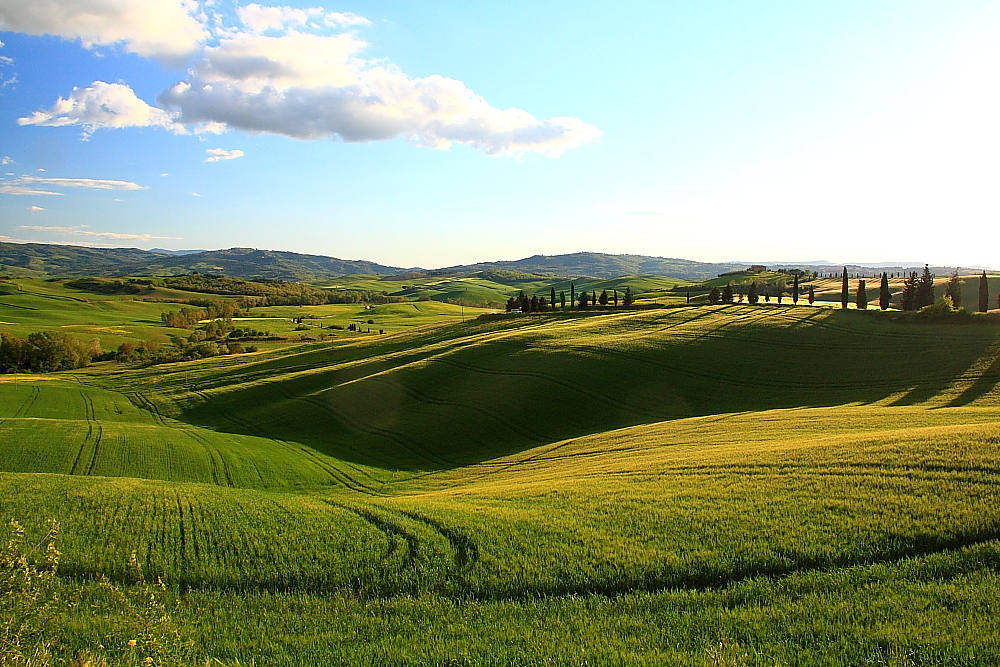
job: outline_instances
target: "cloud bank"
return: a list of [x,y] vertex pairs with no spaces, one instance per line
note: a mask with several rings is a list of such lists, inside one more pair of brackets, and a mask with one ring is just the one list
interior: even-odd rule
[[[563,117],[539,120],[521,108],[497,109],[460,81],[437,75],[412,79],[389,64],[360,57],[367,44],[351,32],[322,34],[324,28],[367,25],[367,18],[327,11],[321,8],[299,9],[251,4],[236,10],[240,25],[219,32],[213,44],[199,44],[203,37],[192,32],[177,44],[199,45],[187,78],[158,95],[156,108],[139,99],[127,85],[99,82],[59,100],[49,109],[18,119],[22,125],[83,125],[86,133],[105,128],[157,126],[177,132],[235,129],[255,133],[271,133],[304,140],[338,138],[352,143],[405,137],[420,145],[444,149],[457,142],[491,155],[515,155],[534,151],[552,157],[600,137],[601,131],[577,118]],[[77,6],[77,0],[43,0],[42,7]],[[101,6],[132,7],[132,0],[100,0]],[[118,37],[132,50],[139,38]],[[0,7],[14,6],[16,0],[0,0]],[[172,1],[178,11],[185,9],[177,0]],[[170,4],[169,0],[157,0],[157,6]],[[2,10],[0,18],[12,25]]]
[[68,187],[107,190],[142,190],[147,188],[133,182],[116,180],[76,178],[49,178],[26,176],[22,176],[8,181],[0,181],[0,194],[23,195],[62,195],[65,194],[46,189],[46,187]]
[[181,240],[183,237],[155,236],[148,234],[143,234],[90,231],[87,225],[69,226],[53,226],[26,225],[16,227],[20,230],[63,234],[67,235],[119,240]]

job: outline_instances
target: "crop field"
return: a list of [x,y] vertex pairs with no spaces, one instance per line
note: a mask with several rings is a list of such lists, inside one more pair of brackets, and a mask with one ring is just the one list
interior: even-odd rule
[[[989,320],[973,323],[905,321],[891,314],[799,306],[707,306],[460,320],[451,304],[422,301],[365,311],[400,324],[383,336],[344,336],[249,354],[146,367],[101,363],[69,373],[0,376],[0,519],[21,521],[32,544],[42,538],[48,518],[60,521],[60,576],[46,586],[53,603],[27,620],[55,665],[93,656],[113,664],[153,664],[362,665],[970,665],[1000,663],[1000,331]],[[315,306],[317,317],[338,317],[338,306]]]

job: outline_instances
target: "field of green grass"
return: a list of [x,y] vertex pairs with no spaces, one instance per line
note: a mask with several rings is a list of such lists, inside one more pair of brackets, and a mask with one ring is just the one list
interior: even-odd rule
[[[0,376],[0,519],[18,519],[37,543],[51,517],[61,523],[59,577],[45,589],[54,601],[35,616],[22,612],[55,665],[92,655],[115,664],[167,664],[384,665],[996,665],[1000,652],[1000,332],[993,323],[908,322],[887,314],[786,306],[706,306],[623,312],[591,312],[461,321],[452,305],[426,301],[364,311],[400,323],[387,336],[349,336],[255,353],[142,368],[108,363],[51,375]],[[149,582],[161,577],[155,624],[137,622],[137,568]]]

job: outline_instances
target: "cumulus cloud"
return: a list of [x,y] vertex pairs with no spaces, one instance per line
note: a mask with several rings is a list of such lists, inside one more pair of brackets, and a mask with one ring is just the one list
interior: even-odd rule
[[45,188],[52,187],[66,187],[108,190],[142,190],[147,188],[133,182],[116,180],[76,178],[57,178],[22,176],[8,181],[0,181],[0,194],[25,195],[63,195],[64,193],[53,191]]
[[265,132],[303,139],[337,137],[350,142],[381,140],[404,136],[428,146],[447,148],[454,142],[470,145],[488,154],[507,155],[534,151],[554,156],[601,136],[600,130],[576,118],[560,117],[540,121],[527,112],[516,108],[496,109],[462,82],[437,75],[413,79],[391,67],[368,63],[356,55],[366,44],[349,34],[326,36],[294,32],[278,37],[242,33],[204,50],[201,58],[194,63],[189,80],[177,83],[157,98],[183,124],[215,122],[253,133]]
[[87,225],[69,226],[51,226],[26,225],[16,227],[20,230],[63,234],[64,235],[120,240],[181,240],[181,237],[156,236],[148,234],[144,234],[109,232],[98,232],[89,230]]
[[[364,25],[369,21],[353,14],[330,13],[320,8],[300,9],[252,4],[236,10],[245,29],[224,31],[214,45],[202,46],[186,77],[159,95],[156,108],[139,99],[127,85],[98,82],[57,101],[53,108],[19,119],[18,123],[54,126],[83,125],[86,133],[103,128],[158,126],[177,132],[220,132],[230,129],[276,134],[306,140],[337,138],[354,143],[405,137],[418,144],[445,149],[456,143],[468,145],[494,156],[538,152],[555,158],[567,149],[595,140],[602,132],[578,118],[562,117],[540,120],[521,108],[497,109],[460,81],[437,75],[412,79],[389,64],[360,57],[367,44],[352,33],[319,34],[320,27]],[[15,0],[0,0],[0,7]]]
[[161,109],[151,106],[136,96],[133,90],[125,84],[97,81],[85,89],[75,88],[67,98],[60,97],[50,109],[36,112],[26,117],[18,118],[19,125],[34,125],[58,127],[76,125],[82,125],[86,136],[100,128],[115,128],[157,126],[181,132],[185,129],[173,121],[171,115]]
[[6,56],[0,56],[0,65],[10,65],[14,63],[14,59],[10,57]]
[[243,156],[244,152],[241,150],[226,150],[219,148],[215,149],[207,149],[206,152],[208,156],[205,160],[205,162],[215,162],[225,160],[232,160]]
[[42,207],[36,206],[31,206],[26,209],[29,211],[36,212],[46,210]]
[[0,29],[35,35],[54,35],[68,39],[79,39],[86,48],[121,43],[126,50],[145,57],[152,57],[170,65],[183,66],[208,36],[206,28],[193,14],[197,9],[196,3],[179,0],[29,0],[0,0]]
[[0,157],[0,165],[6,165],[14,163],[14,160],[9,156],[4,155],[1,159]]
[[191,192],[190,195],[196,197],[201,197],[202,195],[196,192]]

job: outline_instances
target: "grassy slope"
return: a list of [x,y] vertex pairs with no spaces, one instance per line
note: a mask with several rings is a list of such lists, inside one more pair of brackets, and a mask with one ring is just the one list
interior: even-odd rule
[[[830,310],[733,306],[622,314],[518,319],[417,329],[390,336],[110,375],[100,368],[41,382],[0,383],[1,508],[6,516],[62,519],[66,528],[64,571],[127,578],[124,555],[136,550],[148,571],[192,588],[178,622],[213,655],[230,660],[259,656],[259,663],[435,664],[465,655],[474,664],[520,664],[550,656],[560,663],[668,663],[833,664],[909,660],[962,664],[969,655],[997,658],[997,626],[988,610],[998,601],[997,426],[997,331],[989,326],[914,325]],[[76,620],[66,642],[83,642],[96,627]]]

